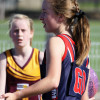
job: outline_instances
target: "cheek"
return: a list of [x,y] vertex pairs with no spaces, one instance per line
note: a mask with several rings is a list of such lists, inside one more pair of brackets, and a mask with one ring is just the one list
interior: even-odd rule
[[17,38],[16,37],[16,35],[14,34],[10,34],[10,37],[13,39]]
[[28,34],[23,36],[24,40],[30,40],[30,35]]
[[58,25],[58,22],[57,24],[55,20],[51,20],[48,24],[48,27],[51,29],[56,29]]
[[54,27],[57,23],[57,21],[55,17],[54,19],[51,15],[50,17],[48,17],[47,21],[50,25]]

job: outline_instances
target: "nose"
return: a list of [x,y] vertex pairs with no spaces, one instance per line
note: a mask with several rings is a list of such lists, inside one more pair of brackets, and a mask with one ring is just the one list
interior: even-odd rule
[[45,19],[43,18],[43,14],[41,13],[39,17],[40,21],[41,20]]
[[22,30],[19,30],[19,34],[17,35],[22,36],[23,34]]

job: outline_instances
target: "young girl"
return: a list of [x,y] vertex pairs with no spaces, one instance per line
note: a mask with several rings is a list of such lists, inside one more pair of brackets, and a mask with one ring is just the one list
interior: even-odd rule
[[[42,61],[43,57],[43,53],[38,50],[39,49],[33,48],[32,47],[32,40],[34,31],[32,25],[33,27],[33,21],[28,16],[20,14],[15,14],[11,19],[9,25],[10,30],[9,33],[11,34],[9,34],[14,44],[14,48],[11,49],[6,51],[1,54],[0,55],[0,94],[5,93],[5,88],[6,90],[6,92],[13,92],[21,90],[35,83],[40,80],[41,77],[40,72],[40,65]],[[29,98],[25,98],[21,100],[42,100],[41,95],[37,95]]]
[[[90,67],[89,64],[89,60],[88,56],[90,47],[90,30],[88,21],[85,14],[79,8],[78,4],[76,0],[44,0],[43,2],[42,9],[42,13],[40,17],[40,19],[44,25],[44,28],[46,32],[55,34],[55,37],[52,37],[48,42],[46,48],[46,77],[34,84],[27,88],[17,92],[13,93],[8,93],[1,96],[4,97],[8,100],[17,100],[24,97],[40,94],[43,94],[50,91],[52,92],[48,93],[44,96],[44,100],[88,100],[88,76]],[[58,93],[57,95],[55,94]]]

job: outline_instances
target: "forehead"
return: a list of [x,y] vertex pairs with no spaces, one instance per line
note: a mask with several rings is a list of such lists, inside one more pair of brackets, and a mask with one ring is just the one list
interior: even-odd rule
[[24,28],[29,27],[29,23],[28,20],[24,19],[14,19],[12,23],[12,27],[21,27],[19,28],[26,27]]
[[42,6],[43,11],[44,10],[51,9],[51,7],[50,3],[46,0],[44,0]]

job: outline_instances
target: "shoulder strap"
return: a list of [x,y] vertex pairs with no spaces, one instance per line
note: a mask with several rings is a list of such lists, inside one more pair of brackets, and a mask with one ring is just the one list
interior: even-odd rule
[[83,64],[84,67],[85,65],[87,69],[88,68],[89,62],[89,57],[87,56],[84,61]]
[[10,53],[11,49],[7,50],[3,53],[6,55],[6,58],[11,55]]
[[59,37],[64,41],[65,47],[65,52],[62,58],[62,62],[65,58],[67,53],[67,51],[69,51],[71,59],[71,62],[75,61],[74,60],[75,52],[75,48],[74,47],[75,43],[68,35],[62,34],[57,36]]

